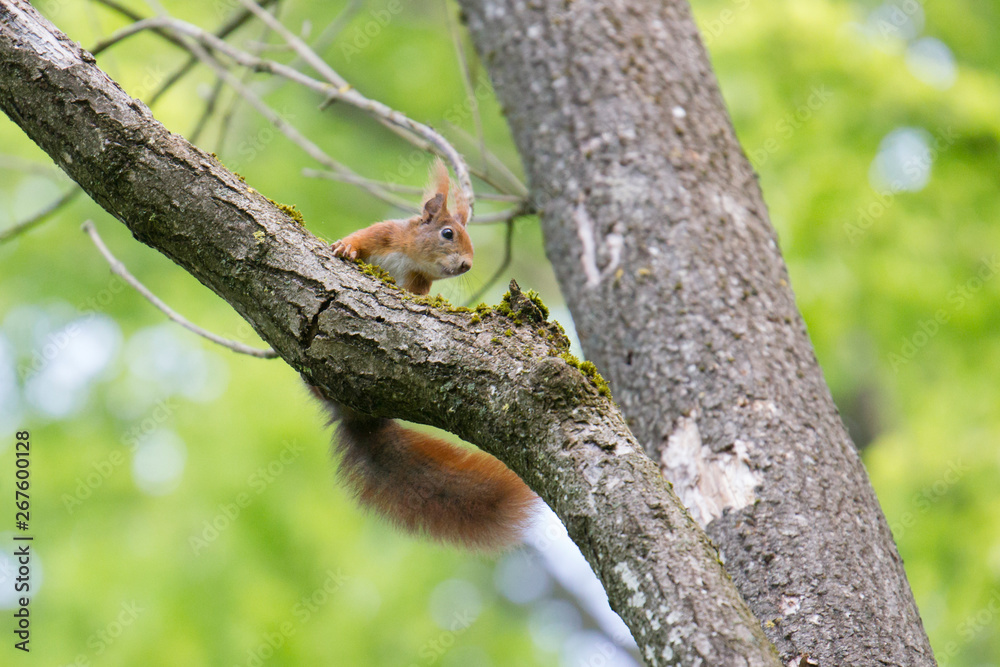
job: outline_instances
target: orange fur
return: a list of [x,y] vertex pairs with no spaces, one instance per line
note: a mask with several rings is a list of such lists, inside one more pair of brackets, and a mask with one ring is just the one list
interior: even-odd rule
[[494,551],[508,547],[517,542],[533,511],[537,496],[502,462],[483,452],[459,448],[441,439],[403,428],[395,421],[348,413],[342,419],[337,431],[337,449],[342,453],[339,474],[361,506],[383,517],[401,529],[479,551]]
[[[361,505],[406,530],[477,550],[492,551],[516,544],[539,499],[512,470],[485,452],[456,447],[443,440],[401,427],[396,421],[359,414],[324,398],[314,386],[313,392],[325,401],[340,421],[336,448],[342,453],[339,474]],[[467,199],[456,189],[454,215],[447,208],[450,185],[447,169],[439,159],[432,166],[429,186],[423,201],[421,214],[409,219],[379,222],[356,232],[333,244],[334,254],[379,264],[410,292],[427,295],[434,280],[462,274],[471,267],[473,250],[466,228],[470,211]],[[441,235],[445,229],[451,230],[451,240]]]

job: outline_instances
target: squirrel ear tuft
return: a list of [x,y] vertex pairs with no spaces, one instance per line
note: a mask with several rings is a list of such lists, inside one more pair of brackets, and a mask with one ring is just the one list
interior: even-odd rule
[[450,183],[448,170],[441,158],[436,158],[431,166],[430,170],[428,183],[424,195],[424,201],[430,200],[436,195],[442,195],[446,206]]
[[463,227],[467,225],[471,214],[468,198],[462,190],[456,186],[453,190],[453,199],[455,203],[455,209],[454,216]]

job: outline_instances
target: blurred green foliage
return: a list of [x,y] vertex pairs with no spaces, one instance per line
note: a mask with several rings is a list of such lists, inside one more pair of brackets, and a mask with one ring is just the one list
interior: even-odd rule
[[[78,225],[92,217],[114,253],[159,296],[194,322],[225,336],[261,344],[233,310],[168,260],[132,240],[122,225],[82,197],[54,219],[0,247],[0,355],[17,363],[20,396],[0,395],[0,480],[9,489],[14,428],[32,429],[32,522],[41,588],[33,602],[33,658],[40,664],[252,665],[262,661],[285,665],[548,665],[559,657],[531,642],[527,609],[507,601],[493,586],[493,562],[400,536],[359,512],[333,481],[323,417],[291,370],[281,362],[238,357],[184,333],[114,278]],[[698,0],[694,7],[741,141],[758,172],[811,336],[835,397],[860,446],[903,558],[927,629],[942,665],[1000,665],[1000,455],[1000,403],[993,369],[1000,365],[997,198],[1000,89],[997,6],[976,0],[933,5],[901,0],[895,6],[827,0]],[[477,165],[476,144],[450,126],[475,134],[446,17],[456,9],[438,2],[369,0],[350,20],[324,56],[363,92],[445,131]],[[198,142],[274,200],[297,205],[311,231],[330,239],[397,212],[354,187],[300,175],[315,163],[245,106],[226,94]],[[336,158],[368,177],[422,186],[427,158],[370,119],[337,105],[321,113],[315,95],[250,74],[270,105]],[[32,215],[68,187],[15,125],[0,120],[0,229]],[[47,377],[46,344],[60,354],[60,333],[73,323],[111,333],[106,365],[95,367],[69,405],[49,406],[29,390],[31,378]],[[147,98],[184,58],[180,50],[146,33],[106,51],[98,62],[135,97]],[[74,39],[89,47],[127,21],[96,3],[50,0],[37,6]],[[515,227],[515,260],[507,273],[556,304],[559,290],[543,257],[537,221],[525,218]],[[215,80],[197,68],[152,108],[173,132],[191,134]],[[481,286],[502,258],[503,228],[483,226],[473,229],[478,264],[466,278],[436,285],[456,303]],[[481,95],[484,142],[517,173],[519,162],[495,98]],[[283,6],[285,23],[319,33],[347,4],[343,1]],[[179,17],[210,29],[231,13],[237,2],[165,3]],[[438,594],[457,581],[471,583],[479,598]],[[450,614],[475,611],[473,623],[451,627]],[[258,26],[241,31],[239,40],[270,40]],[[465,600],[463,608],[442,610],[441,598]],[[940,59],[940,44],[955,57],[952,70]],[[173,465],[180,475],[148,478]],[[481,66],[471,63],[475,83],[485,79]],[[496,303],[504,281],[486,297]],[[161,465],[143,468],[144,455]],[[479,213],[498,209],[481,201]],[[148,15],[142,2],[127,5]]]

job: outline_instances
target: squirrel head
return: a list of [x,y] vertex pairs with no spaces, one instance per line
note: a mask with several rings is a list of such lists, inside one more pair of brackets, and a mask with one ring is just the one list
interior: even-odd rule
[[431,181],[424,198],[421,214],[410,219],[409,224],[414,231],[415,252],[410,257],[420,257],[420,271],[434,280],[457,276],[470,270],[473,258],[473,246],[466,228],[470,212],[468,202],[459,189],[454,189],[455,212],[450,212],[447,205],[450,187],[448,172],[442,161],[437,159],[431,169]]

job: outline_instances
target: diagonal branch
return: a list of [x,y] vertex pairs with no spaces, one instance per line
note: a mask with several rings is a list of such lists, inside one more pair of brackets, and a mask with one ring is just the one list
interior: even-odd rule
[[559,335],[530,300],[511,295],[511,318],[493,311],[476,314],[436,306],[385,285],[333,256],[320,241],[214,159],[158,124],[144,104],[134,100],[94,65],[94,59],[50,25],[24,0],[0,0],[0,107],[96,201],[126,225],[136,238],[165,254],[232,305],[284,359],[332,397],[354,409],[440,426],[494,454],[518,472],[555,510],[596,571],[651,664],[778,665],[773,650],[718,561],[715,549],[681,506],[654,464],[645,456],[616,407],[566,353]]

